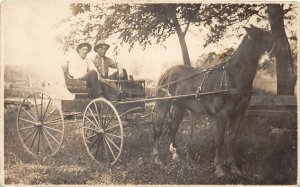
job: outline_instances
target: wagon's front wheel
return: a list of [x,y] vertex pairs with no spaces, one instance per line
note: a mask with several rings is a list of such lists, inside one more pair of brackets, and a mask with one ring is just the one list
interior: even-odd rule
[[92,101],[88,104],[84,113],[83,119],[82,136],[83,134],[84,143],[89,155],[95,160],[99,162],[104,162],[112,164],[116,163],[121,153],[123,146],[123,128],[119,114],[115,108],[110,102],[103,98],[99,98]]
[[61,109],[58,106],[53,98],[44,93],[40,92],[36,92],[27,96],[22,102],[19,108],[17,118],[17,128],[18,134],[22,144],[28,152],[36,156],[52,156],[56,154],[60,147],[62,143],[64,134],[64,121]]

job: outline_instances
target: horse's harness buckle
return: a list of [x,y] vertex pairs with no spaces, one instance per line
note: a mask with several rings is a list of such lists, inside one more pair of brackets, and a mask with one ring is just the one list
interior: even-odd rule
[[197,95],[202,92],[203,92],[203,91],[205,84],[206,81],[212,71],[213,70],[209,69],[208,70],[205,74],[203,78],[201,83],[196,92],[195,97],[197,100],[200,100],[200,97]]
[[[204,91],[204,88],[206,81],[211,73],[215,70],[217,69],[208,69],[208,70],[204,76],[200,85],[196,91],[195,97],[198,101],[200,100],[200,96],[198,96],[199,94],[200,93]],[[223,72],[220,84],[220,90],[222,90],[224,86],[227,91],[228,87],[228,81],[227,72],[224,65],[218,70],[220,70],[221,69]]]

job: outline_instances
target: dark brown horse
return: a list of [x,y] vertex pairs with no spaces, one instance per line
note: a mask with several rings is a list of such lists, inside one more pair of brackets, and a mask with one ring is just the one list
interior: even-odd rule
[[170,142],[170,151],[174,159],[178,158],[176,150],[175,137],[178,127],[182,120],[186,109],[196,113],[201,113],[205,112],[216,117],[215,151],[215,156],[214,160],[215,166],[215,172],[218,177],[225,176],[222,166],[221,159],[221,150],[224,140],[224,136],[227,123],[229,123],[227,127],[229,132],[228,157],[228,162],[230,163],[232,172],[237,174],[241,173],[235,162],[235,146],[237,134],[237,130],[242,119],[251,97],[252,85],[256,72],[257,65],[260,58],[263,53],[271,50],[273,43],[271,37],[271,33],[251,25],[251,28],[245,28],[247,33],[236,51],[229,60],[218,65],[208,71],[201,73],[192,67],[181,65],[170,68],[161,76],[156,92],[156,97],[173,96],[191,94],[198,92],[211,92],[223,90],[232,90],[226,94],[218,94],[202,96],[198,99],[192,98],[186,98],[175,100],[164,100],[157,101],[155,105],[157,113],[157,122],[153,125],[154,137],[154,144],[153,153],[155,162],[161,164],[158,154],[159,139],[166,116],[172,106],[174,114],[170,123],[168,123]]

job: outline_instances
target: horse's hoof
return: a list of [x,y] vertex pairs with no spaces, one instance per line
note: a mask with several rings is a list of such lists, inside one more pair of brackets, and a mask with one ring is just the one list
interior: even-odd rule
[[241,174],[241,172],[239,168],[235,165],[235,164],[231,166],[231,172],[236,175],[240,176]]
[[225,177],[225,174],[222,168],[220,167],[222,166],[217,166],[215,172],[215,173],[218,178]]
[[178,155],[176,154],[172,156],[172,159],[175,161],[179,161],[180,159]]

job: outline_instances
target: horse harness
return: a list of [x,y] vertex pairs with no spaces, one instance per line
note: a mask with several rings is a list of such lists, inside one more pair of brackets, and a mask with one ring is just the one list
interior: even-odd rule
[[[220,83],[220,90],[222,90],[222,88],[228,89],[228,73],[226,69],[226,65],[230,62],[229,59],[228,59],[223,62],[205,70],[199,73],[188,76],[178,80],[169,82],[158,87],[159,90],[164,92],[167,96],[171,96],[171,94],[169,91],[169,89],[170,85],[190,79],[205,73],[200,85],[196,91],[195,97],[199,100],[201,99],[198,97],[198,93],[202,93],[207,80],[212,73],[217,70],[219,70],[223,71],[222,76]],[[172,71],[172,68],[169,70]],[[162,81],[164,79],[163,77]]]
[[219,89],[221,90],[223,89],[228,90],[228,73],[225,67],[229,61],[224,61],[223,63],[219,64],[216,65],[211,68],[208,68],[208,71],[206,71],[204,76],[199,87],[198,88],[195,95],[196,99],[200,100],[199,96],[198,98],[199,93],[202,93],[204,90],[205,85],[207,80],[212,73],[217,70],[223,71]]

